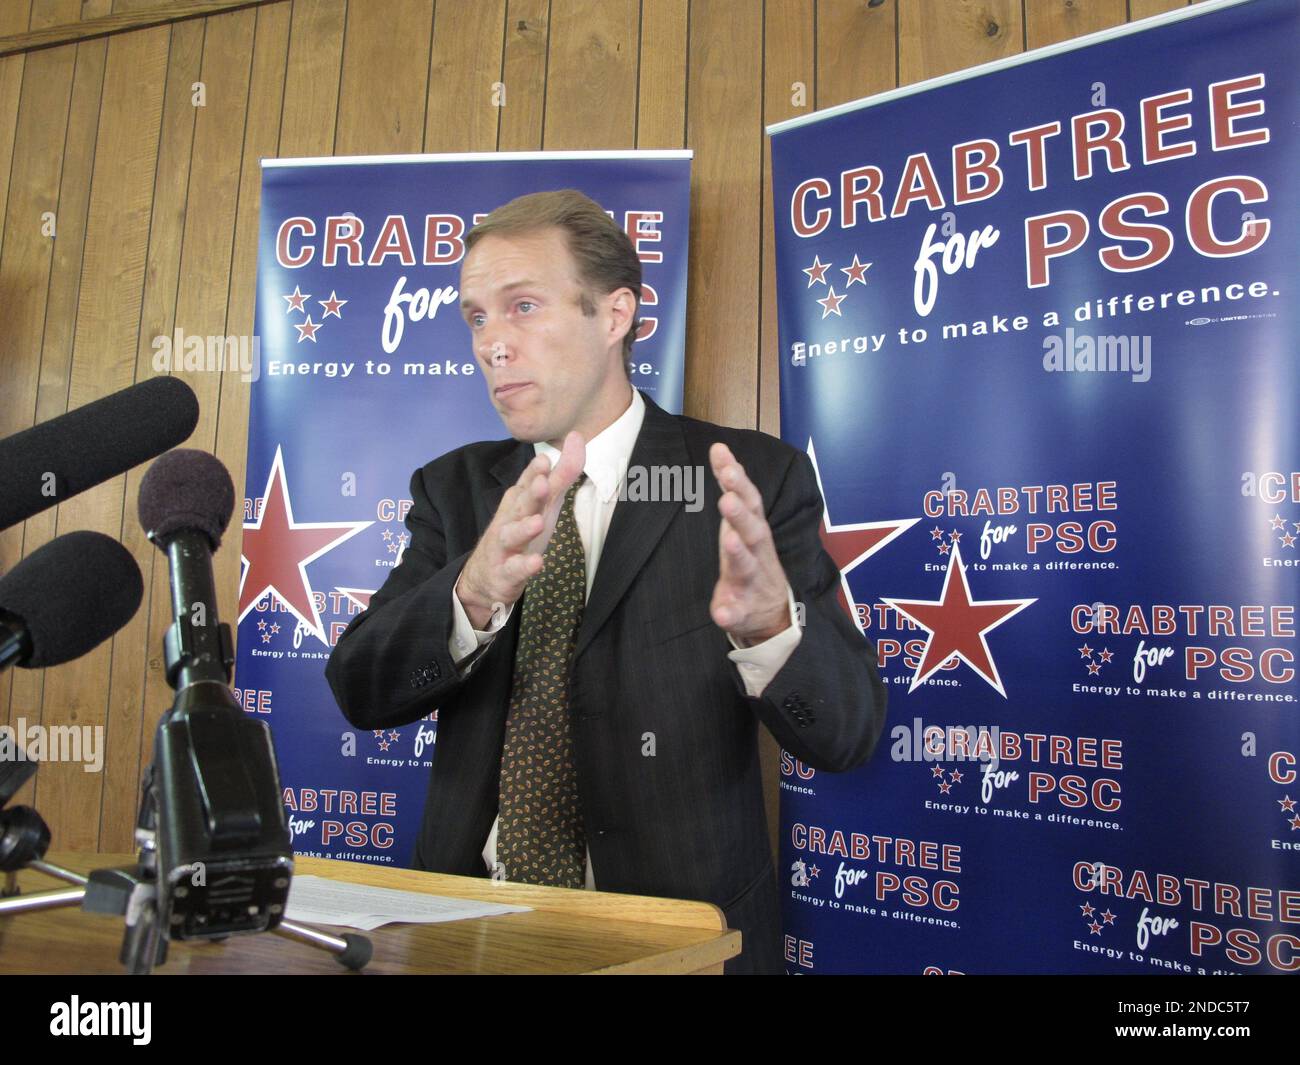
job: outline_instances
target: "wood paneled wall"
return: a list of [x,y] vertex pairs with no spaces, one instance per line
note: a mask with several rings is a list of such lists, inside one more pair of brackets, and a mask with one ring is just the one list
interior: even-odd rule
[[[695,417],[778,433],[775,297],[766,124],[1183,5],[1183,0],[524,0],[266,0],[254,5],[151,0],[0,0],[0,384],[0,438],[153,375],[151,339],[180,327],[189,335],[252,333],[260,158],[314,155],[556,149],[693,148],[687,409]],[[88,528],[116,536],[134,553],[146,577],[146,606],[114,640],[74,663],[42,672],[15,670],[0,675],[0,721],[105,726],[103,772],[87,774],[78,764],[48,763],[15,800],[39,806],[60,849],[131,850],[141,771],[150,756],[153,728],[172,697],[162,675],[161,637],[170,622],[165,559],[144,540],[134,513],[141,468],[0,534],[0,573],[63,531]],[[242,496],[249,391],[236,375],[188,374],[203,410],[190,445],[214,451],[230,469]],[[237,528],[217,556],[221,615],[232,619],[239,572]],[[776,830],[775,746],[768,739],[769,815]],[[494,82],[506,84],[506,106],[491,102]],[[207,95],[203,107],[193,104],[198,81]]]

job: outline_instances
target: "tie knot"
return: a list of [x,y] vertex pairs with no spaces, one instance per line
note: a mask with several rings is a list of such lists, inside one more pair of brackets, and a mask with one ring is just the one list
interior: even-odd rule
[[566,493],[566,505],[572,505],[575,497],[578,490],[587,479],[585,472],[582,472],[575,481],[568,489]]

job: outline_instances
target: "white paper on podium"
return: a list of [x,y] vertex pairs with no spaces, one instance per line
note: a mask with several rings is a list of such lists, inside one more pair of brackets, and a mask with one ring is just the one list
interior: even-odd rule
[[293,876],[285,917],[289,920],[313,924],[346,926],[368,931],[390,923],[435,923],[530,911],[532,907],[493,903],[336,881],[312,875]]

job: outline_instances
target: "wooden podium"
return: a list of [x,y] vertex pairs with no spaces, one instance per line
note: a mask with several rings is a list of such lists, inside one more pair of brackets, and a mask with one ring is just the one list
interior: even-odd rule
[[[365,933],[374,944],[374,957],[364,972],[395,974],[722,974],[724,961],[740,953],[741,933],[727,929],[721,909],[709,903],[516,884],[325,859],[296,857],[294,873],[382,887],[529,906],[533,911],[438,924],[394,924]],[[117,959],[124,928],[122,919],[69,908],[0,918],[0,972],[39,974],[115,974],[123,971]],[[319,974],[347,972],[328,954],[280,935],[234,936],[222,942],[170,942],[167,962],[155,971],[159,974]],[[133,863],[136,855],[49,853],[48,861],[78,872]],[[66,882],[26,870],[17,876],[23,896],[69,886]],[[347,929],[328,927],[323,930],[340,935]]]

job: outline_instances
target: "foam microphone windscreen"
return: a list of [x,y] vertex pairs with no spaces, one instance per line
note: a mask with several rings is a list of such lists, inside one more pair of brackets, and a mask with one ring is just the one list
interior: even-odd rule
[[170,452],[155,461],[140,482],[138,513],[142,527],[156,545],[165,550],[168,539],[177,532],[186,529],[194,529],[206,534],[214,551],[218,548],[234,509],[234,488],[229,473],[219,459],[206,452],[193,449],[180,449]]
[[187,440],[197,424],[199,411],[195,393],[178,377],[157,377],[125,389],[0,441],[0,529],[7,528],[98,484],[111,479]]
[[29,668],[43,668],[71,661],[90,651],[126,625],[138,610],[144,590],[140,571],[130,552],[110,536],[88,530],[64,534],[33,552],[0,579],[0,608],[18,616],[26,625],[33,651],[20,665]]

